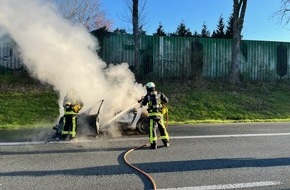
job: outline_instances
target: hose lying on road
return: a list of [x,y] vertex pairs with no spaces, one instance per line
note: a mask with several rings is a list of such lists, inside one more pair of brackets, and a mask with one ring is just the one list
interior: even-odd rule
[[[141,173],[149,179],[152,185],[154,190],[156,190],[157,189],[156,184],[154,180],[149,174],[142,170],[136,167],[128,162],[126,156],[127,158],[127,155],[135,150],[136,150],[143,147],[149,146],[149,144],[143,144],[145,145],[141,145],[141,146],[130,149],[124,154],[124,160],[127,165]],[[165,116],[166,116],[166,123],[165,127],[167,128],[168,124],[168,109]],[[159,135],[157,139],[159,139],[160,136]]]
[[127,158],[127,155],[135,150],[139,149],[140,148],[148,146],[146,145],[148,144],[144,144],[144,145],[130,149],[124,154],[124,160],[126,163],[128,165],[139,172],[146,176],[150,181],[152,185],[154,190],[158,189],[157,188],[155,182],[151,176],[149,174],[142,170],[136,167],[128,162],[126,156]]

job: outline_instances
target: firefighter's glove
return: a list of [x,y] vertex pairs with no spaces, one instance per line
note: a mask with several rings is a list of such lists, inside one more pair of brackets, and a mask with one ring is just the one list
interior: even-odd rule
[[161,111],[162,115],[166,114],[168,112],[168,108],[165,106],[163,106]]
[[142,96],[140,100],[138,100],[138,103],[140,103],[144,100],[144,96],[143,98]]
[[78,113],[80,111],[81,107],[80,105],[74,105],[72,108],[75,113]]

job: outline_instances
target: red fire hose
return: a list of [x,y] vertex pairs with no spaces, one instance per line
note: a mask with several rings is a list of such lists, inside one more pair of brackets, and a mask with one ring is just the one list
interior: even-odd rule
[[152,185],[154,190],[158,189],[157,188],[154,180],[149,174],[142,170],[129,163],[126,158],[127,155],[133,151],[143,147],[147,146],[147,144],[144,144],[144,145],[137,147],[131,149],[126,152],[124,156],[124,161],[125,161],[127,165],[131,167],[144,175],[149,179]]
[[[127,155],[135,150],[139,149],[140,148],[148,146],[150,144],[143,144],[145,145],[141,145],[141,146],[130,149],[124,154],[124,160],[127,165],[141,173],[149,179],[152,185],[154,190],[157,190],[156,184],[154,180],[149,174],[142,170],[136,167],[128,162],[126,156],[127,158]],[[166,115],[166,123],[165,127],[167,128],[168,124],[168,109],[164,115]],[[160,136],[159,135],[157,139],[159,139]]]

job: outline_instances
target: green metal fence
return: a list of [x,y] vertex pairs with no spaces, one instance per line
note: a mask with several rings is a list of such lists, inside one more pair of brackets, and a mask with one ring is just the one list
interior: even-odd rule
[[0,67],[1,69],[12,70],[18,70],[23,68],[23,64],[19,55],[19,53],[15,44],[10,42],[9,43],[5,43],[1,44],[0,42]]
[[[192,78],[201,76],[208,79],[224,79],[229,75],[231,60],[231,45],[232,41],[228,39],[198,38],[188,37],[173,37],[145,36],[141,36],[140,42],[140,49],[141,75],[146,77],[151,76],[158,78]],[[269,81],[279,79],[290,79],[289,58],[290,43],[282,42],[254,41],[242,40],[241,45],[241,51],[240,74],[243,79],[248,80],[265,80]],[[134,40],[132,35],[111,34],[105,36],[102,43],[102,49],[100,55],[105,62],[115,64],[125,62],[132,66],[134,63]]]
[[[140,66],[141,71],[139,77],[148,77],[164,79],[170,78],[181,79],[189,79],[198,77],[202,77],[208,79],[226,79],[229,74],[231,63],[231,45],[232,41],[228,39],[198,38],[188,37],[177,37],[167,36],[163,37],[155,36],[141,36],[140,43]],[[253,80],[272,81],[278,79],[290,79],[290,69],[289,65],[290,55],[290,43],[282,42],[254,41],[242,40],[241,45],[240,76],[245,80]],[[134,63],[134,42],[133,35],[123,34],[107,34],[102,37],[101,42],[101,49],[98,53],[104,61],[109,64],[111,63],[115,64],[124,62],[128,62],[131,67]],[[13,69],[19,69],[23,68],[23,64],[21,60],[15,44],[10,41],[0,44],[0,68]]]

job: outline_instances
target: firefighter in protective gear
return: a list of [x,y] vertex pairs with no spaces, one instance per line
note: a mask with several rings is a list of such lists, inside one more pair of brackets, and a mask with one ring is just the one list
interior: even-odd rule
[[64,111],[63,122],[63,126],[61,132],[61,136],[63,137],[74,138],[76,137],[77,129],[77,115],[83,106],[83,102],[82,101],[74,89],[70,89],[67,93],[64,99],[63,103]]
[[166,110],[164,105],[168,103],[168,99],[163,93],[155,91],[155,84],[152,82],[147,82],[146,87],[147,93],[141,103],[144,106],[148,105],[148,110],[147,108],[149,119],[150,125],[149,130],[150,128],[149,134],[150,148],[153,149],[157,149],[157,135],[156,128],[158,127],[160,134],[161,139],[164,145],[164,146],[168,147],[169,145],[169,136],[166,128],[163,121],[163,115],[162,111]]

